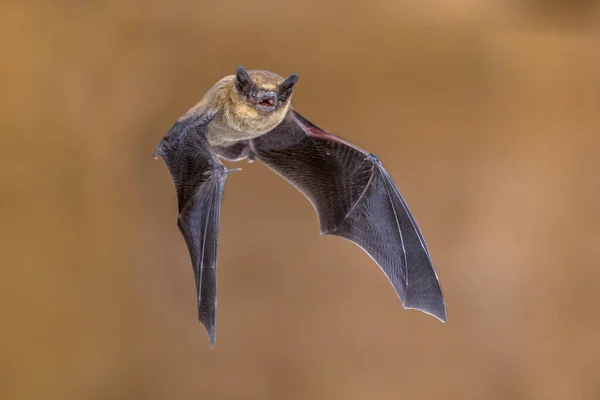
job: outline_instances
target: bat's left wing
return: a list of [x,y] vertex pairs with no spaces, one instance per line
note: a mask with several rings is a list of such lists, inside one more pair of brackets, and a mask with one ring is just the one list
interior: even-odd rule
[[446,310],[441,288],[425,241],[415,221],[392,179],[377,157],[342,139],[326,132],[308,121],[295,111],[291,111],[283,122],[270,132],[249,142],[248,151],[295,186],[309,199],[319,215],[322,234],[331,234],[345,238],[355,243],[368,253],[381,268],[393,285],[405,308],[418,309],[441,320],[446,321]]
[[208,334],[211,347],[214,346],[216,334],[216,268],[220,207],[226,177],[230,171],[219,160],[206,139],[206,127],[215,114],[205,114],[177,122],[159,144],[155,152],[155,157],[161,156],[170,171],[176,188],[179,214],[177,224],[186,242],[192,262],[197,292],[198,317]]

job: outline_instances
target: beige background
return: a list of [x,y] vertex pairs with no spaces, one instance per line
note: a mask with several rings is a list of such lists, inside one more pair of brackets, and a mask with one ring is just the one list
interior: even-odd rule
[[[600,399],[600,179],[600,13],[597,1],[493,1],[489,0],[363,1],[226,1],[219,4],[199,1],[7,1],[0,6],[0,239],[2,266],[0,285],[0,399]],[[210,350],[205,332],[196,319],[192,273],[185,245],[176,227],[175,193],[165,165],[151,157],[154,147],[176,119],[216,81],[239,65],[301,76],[293,97],[298,110],[317,124],[379,155],[395,179],[425,234],[447,299],[448,323],[444,325],[420,312],[403,310],[389,282],[361,249],[337,237],[319,237],[316,214],[302,195],[261,165],[245,163],[227,182],[223,204],[218,276],[219,305],[216,349]]]

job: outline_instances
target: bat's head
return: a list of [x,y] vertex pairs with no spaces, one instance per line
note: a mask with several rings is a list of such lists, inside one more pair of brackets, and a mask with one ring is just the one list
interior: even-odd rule
[[235,78],[235,88],[237,92],[244,101],[257,110],[262,113],[272,113],[279,109],[286,108],[291,98],[292,90],[298,79],[298,74],[292,74],[284,80],[281,76],[267,71],[262,71],[256,70],[248,71],[241,66],[237,68]]

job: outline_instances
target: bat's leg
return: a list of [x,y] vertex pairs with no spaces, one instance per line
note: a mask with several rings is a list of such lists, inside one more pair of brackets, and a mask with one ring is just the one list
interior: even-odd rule
[[255,161],[256,159],[256,154],[253,150],[249,149],[247,154],[248,162],[251,163]]
[[249,157],[250,153],[250,149],[248,145],[248,141],[241,141],[231,146],[225,147],[217,146],[213,146],[215,153],[221,158],[225,160],[234,162],[242,160]]

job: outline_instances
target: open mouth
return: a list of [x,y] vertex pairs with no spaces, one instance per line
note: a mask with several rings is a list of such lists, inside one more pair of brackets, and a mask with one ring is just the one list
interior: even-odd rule
[[263,100],[259,103],[261,106],[268,107],[273,107],[275,106],[275,102],[271,99],[266,99],[264,100]]

